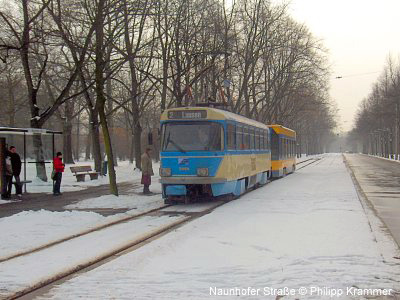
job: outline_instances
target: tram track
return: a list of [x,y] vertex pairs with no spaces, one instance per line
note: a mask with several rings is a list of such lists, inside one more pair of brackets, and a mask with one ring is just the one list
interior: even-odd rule
[[310,165],[318,162],[319,163],[321,162],[323,158],[313,158],[306,160],[296,164],[296,166],[300,164],[304,163],[310,160],[311,160],[313,161],[308,163],[304,165],[303,165],[300,167],[296,168],[296,170],[299,170],[306,167]]
[[[129,251],[133,251],[152,241],[157,239],[165,234],[209,213],[218,207],[230,201],[232,199],[216,202],[209,207],[199,212],[179,211],[182,206],[175,206],[179,209],[177,211],[171,210],[164,211],[174,205],[166,205],[141,213],[123,218],[110,223],[99,226],[55,241],[28,251],[18,253],[6,258],[0,259],[0,269],[3,262],[9,262],[15,259],[34,254],[75,239],[125,223],[148,216],[156,216],[163,213],[181,217],[174,221],[146,232],[142,232],[132,240],[128,241],[121,246],[105,252],[82,263],[74,265],[70,265],[62,271],[41,280],[31,285],[24,287],[6,295],[4,299],[17,299],[23,297],[23,299],[31,299],[43,290],[47,290],[54,285],[80,273],[86,272],[93,268],[106,263],[111,260]],[[300,169],[315,163],[320,162],[323,158],[312,158],[298,164],[306,164],[297,169]],[[3,299],[2,296],[0,290],[0,298]]]
[[[124,217],[120,219],[88,229],[78,233],[70,235],[43,245],[34,248],[9,255],[10,256],[0,257],[0,264],[7,261],[11,260],[15,258],[31,254],[62,243],[100,230],[125,222],[136,219],[140,217],[146,216],[166,208],[172,206],[172,204],[168,204],[147,211],[130,216]],[[298,170],[314,163],[320,160],[322,158],[314,159],[316,158],[312,158],[296,163],[296,167],[297,166],[311,160],[313,161],[296,169]]]
[[[23,296],[27,299],[29,299],[29,295],[40,289],[43,289],[60,281],[69,276],[82,272],[94,265],[100,265],[107,262],[115,256],[121,255],[124,252],[133,247],[138,248],[150,241],[158,238],[172,230],[174,230],[187,223],[203,216],[229,201],[220,201],[199,212],[181,211],[164,211],[164,214],[169,214],[182,217],[174,221],[146,232],[143,232],[133,240],[127,242],[123,245],[112,250],[103,253],[94,258],[73,266],[69,266],[65,270],[47,278],[41,280],[36,283],[5,295],[0,289],[0,299],[17,299]],[[162,209],[157,209],[142,215],[142,216],[151,215],[155,215],[167,207],[163,207]],[[173,205],[166,205],[169,207]],[[41,252],[38,249],[37,252]],[[123,221],[118,222],[122,223]],[[51,246],[46,247],[50,248]]]
[[169,204],[140,213],[130,216],[124,217],[120,219],[88,229],[78,233],[70,235],[43,245],[24,251],[16,253],[0,258],[0,267],[2,263],[13,259],[31,254],[45,249],[65,242],[94,232],[120,224],[124,222],[130,221],[156,212],[168,207],[173,206]]

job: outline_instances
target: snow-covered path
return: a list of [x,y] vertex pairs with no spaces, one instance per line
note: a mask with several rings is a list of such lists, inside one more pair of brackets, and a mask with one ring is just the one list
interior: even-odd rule
[[[340,155],[331,155],[285,178],[273,182],[217,209],[211,213],[184,226],[134,251],[55,287],[42,297],[46,299],[203,299],[220,299],[221,296],[210,296],[210,288],[243,288],[252,287],[261,289],[261,294],[249,298],[275,299],[276,296],[263,296],[264,288],[306,288],[315,287],[342,288],[346,292],[346,287],[400,289],[400,261],[392,258],[399,255],[398,250],[390,237],[379,231],[371,232],[370,223],[358,198],[352,182]],[[293,296],[286,298],[317,299],[330,298],[315,294],[305,296]],[[372,223],[380,223],[375,218]],[[230,296],[221,298],[238,298]]]

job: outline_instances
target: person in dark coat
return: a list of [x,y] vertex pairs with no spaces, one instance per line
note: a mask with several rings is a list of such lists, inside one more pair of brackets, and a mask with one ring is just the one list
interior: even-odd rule
[[6,153],[5,164],[5,182],[7,189],[6,193],[3,198],[4,199],[10,199],[11,197],[12,179],[13,178],[11,161],[10,154],[9,152]]
[[149,187],[151,184],[151,178],[154,174],[152,167],[151,150],[151,148],[146,148],[146,152],[142,154],[141,159],[141,166],[142,176],[141,183],[144,185],[143,194],[152,194],[149,189]]
[[[20,180],[20,176],[22,164],[21,159],[14,146],[9,147],[9,155],[11,160],[12,174],[12,175],[15,179],[16,185],[16,193],[18,197],[22,197],[22,186]],[[8,193],[11,194],[11,186],[10,189]]]
[[53,160],[54,175],[53,180],[54,180],[53,193],[54,196],[58,196],[61,195],[60,188],[61,186],[62,174],[64,171],[65,165],[62,161],[62,154],[61,152],[57,152],[57,155]]

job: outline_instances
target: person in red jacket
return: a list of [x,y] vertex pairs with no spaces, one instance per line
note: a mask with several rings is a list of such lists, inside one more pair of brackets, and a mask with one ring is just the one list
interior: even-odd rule
[[62,177],[62,174],[64,171],[65,166],[62,161],[62,154],[61,152],[57,152],[57,156],[53,159],[53,164],[54,174],[53,181],[55,181],[53,185],[53,194],[54,196],[58,196],[61,195],[60,189]]

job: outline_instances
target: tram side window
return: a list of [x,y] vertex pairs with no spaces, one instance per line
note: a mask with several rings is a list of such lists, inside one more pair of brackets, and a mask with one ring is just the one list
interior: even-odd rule
[[296,141],[292,140],[292,154],[293,158],[295,155],[295,142]]
[[284,157],[286,160],[287,156],[287,140],[288,139],[284,138]]
[[254,128],[250,127],[249,130],[249,149],[252,150],[254,149]]
[[259,129],[256,128],[255,131],[255,148],[256,150],[260,150],[260,136]]
[[296,147],[296,140],[293,140],[293,155],[295,158],[297,150]]
[[267,130],[263,130],[264,142],[264,149],[269,149],[268,140],[268,132]]
[[243,150],[243,128],[241,126],[237,126],[236,129],[236,149],[241,150]]
[[270,143],[271,149],[271,156],[272,160],[279,160],[280,158],[280,146],[279,148],[280,143],[280,139],[276,133],[274,132],[276,131],[271,130],[271,139]]
[[266,149],[264,147],[264,138],[263,129],[260,129],[259,132],[260,146],[260,150]]
[[290,157],[290,142],[287,138],[286,140],[287,152],[287,158]]
[[228,124],[227,127],[227,149],[230,150],[234,150],[236,148],[235,145],[235,134],[236,136],[235,130],[235,126],[232,124]]
[[243,146],[244,144],[243,148],[244,150],[248,150],[249,149],[250,141],[250,137],[249,132],[247,127],[243,127]]

